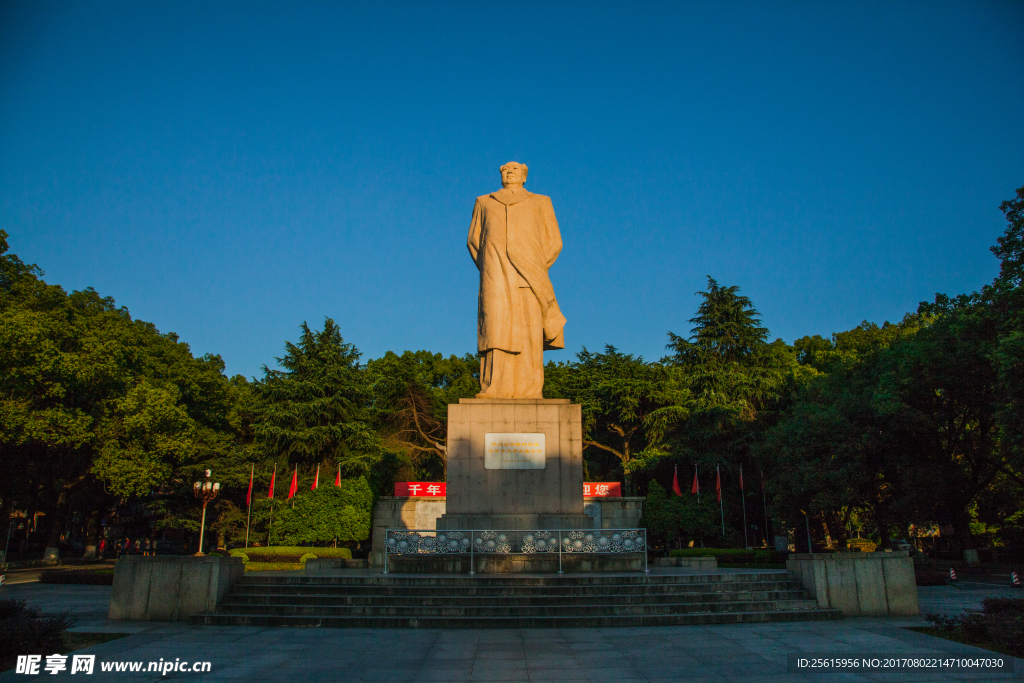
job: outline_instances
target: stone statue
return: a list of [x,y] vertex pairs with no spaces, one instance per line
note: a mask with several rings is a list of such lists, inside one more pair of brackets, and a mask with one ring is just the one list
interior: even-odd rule
[[543,381],[543,350],[564,348],[563,328],[566,321],[558,306],[547,271],[561,252],[562,242],[550,197],[529,193],[523,188],[528,172],[527,165],[511,162],[500,167],[503,189],[476,199],[468,240],[469,251],[480,272],[478,320],[478,351],[481,357],[481,392],[476,398],[542,398]]

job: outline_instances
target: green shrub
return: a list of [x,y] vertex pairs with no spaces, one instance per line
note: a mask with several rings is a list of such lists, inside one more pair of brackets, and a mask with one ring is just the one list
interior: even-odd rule
[[365,478],[342,480],[341,486],[324,485],[313,491],[299,493],[293,500],[294,506],[283,506],[276,512],[272,530],[273,541],[290,544],[307,543],[329,543],[335,541],[363,541],[370,536],[373,494]]
[[650,481],[643,507],[643,517],[639,525],[646,528],[650,537],[666,545],[672,545],[676,539],[697,539],[712,535],[716,527],[712,507],[706,503],[700,506],[697,496],[687,495],[679,496],[671,495],[656,481]]
[[299,570],[303,569],[303,565],[299,563],[281,562],[253,562],[245,565],[245,572],[271,571],[294,570]]
[[245,549],[234,549],[229,552],[235,557],[241,557],[245,563],[282,563],[303,564],[308,558],[337,558],[352,559],[351,549],[347,548],[337,548],[298,546],[271,546],[267,547],[252,547]]
[[24,600],[0,600],[0,672],[14,666],[18,654],[46,654],[63,651],[65,631],[76,622],[65,612],[53,617],[42,617],[38,608],[28,607]]
[[739,549],[693,548],[684,548],[670,551],[670,557],[715,557],[719,563],[750,564],[775,564],[784,563],[788,553],[767,549],[755,549],[751,550]]

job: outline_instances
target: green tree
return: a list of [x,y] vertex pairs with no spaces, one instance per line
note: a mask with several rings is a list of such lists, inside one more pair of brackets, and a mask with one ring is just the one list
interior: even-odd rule
[[389,351],[381,358],[369,361],[366,369],[373,399],[374,424],[381,435],[384,449],[396,455],[400,464],[393,474],[406,480],[445,480],[447,459],[447,407],[461,398],[470,398],[479,393],[479,361],[472,355],[446,357],[426,351],[404,352],[401,356]]
[[299,343],[286,342],[286,354],[277,361],[283,370],[272,370],[264,366],[264,379],[255,386],[252,421],[255,436],[267,455],[285,462],[312,465],[323,463],[332,469],[337,464],[347,474],[363,474],[379,459],[380,439],[370,426],[371,396],[365,374],[359,363],[360,352],[351,344],[344,342],[339,329],[332,319],[326,318],[323,330],[315,333],[303,322]]
[[676,457],[687,462],[721,463],[754,466],[749,449],[773,420],[778,401],[817,372],[796,362],[796,351],[779,340],[769,344],[768,333],[750,299],[739,294],[738,286],[725,287],[709,277],[707,291],[696,293],[703,299],[695,317],[691,319],[692,329],[688,339],[670,332],[668,348],[674,353],[661,361],[679,374],[689,393],[688,411],[684,419],[677,422],[669,436],[670,447]]
[[667,430],[687,414],[689,395],[673,370],[657,363],[646,363],[643,358],[621,353],[612,346],[607,346],[604,354],[595,354],[583,349],[572,363],[548,364],[545,375],[545,397],[568,398],[582,407],[584,448],[610,454],[623,475],[627,491],[635,495],[634,474],[654,466],[669,454],[665,439]]
[[913,338],[931,318],[908,314],[899,324],[877,325],[865,322],[850,331],[834,334],[831,339],[805,337],[794,344],[799,362],[814,372],[795,389],[794,398],[785,405],[780,416],[754,447],[755,456],[769,474],[768,486],[776,516],[802,532],[804,511],[822,523],[835,543],[845,545],[847,525],[858,510],[867,509],[876,522],[884,541],[893,518],[908,519],[910,502],[903,481],[908,475],[907,450],[895,448],[897,423],[880,412],[878,387],[884,370],[882,356],[893,345]]
[[369,539],[374,496],[365,478],[343,479],[340,487],[328,485],[319,486],[316,490],[300,493],[294,499],[294,507],[282,506],[276,514],[277,518],[274,522],[274,543],[293,545],[309,543],[354,542]]
[[[85,517],[95,517],[106,503],[104,488],[123,500],[157,490],[184,486],[185,468],[195,459],[222,452],[232,438],[226,416],[229,410],[228,385],[219,356],[194,357],[174,334],[162,334],[151,324],[132,319],[127,310],[90,289],[67,294],[62,288],[44,283],[37,268],[23,265],[14,255],[0,255],[0,347],[6,351],[0,358],[0,465],[5,473],[0,484],[0,495],[5,512],[17,500],[18,506],[45,512],[50,528],[46,544],[57,547],[63,518],[73,504],[86,506]],[[0,246],[6,252],[6,234]]]

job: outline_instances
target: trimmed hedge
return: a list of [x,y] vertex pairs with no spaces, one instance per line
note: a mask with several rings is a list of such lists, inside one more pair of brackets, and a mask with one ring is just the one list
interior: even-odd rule
[[738,549],[694,548],[685,548],[670,551],[669,557],[715,557],[719,563],[742,564],[776,564],[785,563],[788,552],[783,552],[767,549],[756,549],[752,550]]
[[245,572],[273,571],[282,571],[286,570],[290,571],[301,570],[305,567],[300,563],[276,562],[250,562],[245,564]]
[[267,547],[255,547],[234,549],[230,551],[231,556],[240,557],[247,563],[277,563],[298,564],[300,569],[306,559],[315,558],[335,558],[352,559],[351,549],[347,548],[329,548],[294,546],[271,546]]

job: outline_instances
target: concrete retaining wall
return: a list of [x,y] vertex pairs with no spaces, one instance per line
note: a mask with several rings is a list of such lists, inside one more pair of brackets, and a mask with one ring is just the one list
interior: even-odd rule
[[213,611],[232,585],[244,572],[244,564],[241,558],[229,557],[147,556],[124,555],[116,562],[108,618],[114,620],[160,621],[183,621],[193,614]]
[[839,609],[847,616],[912,616],[920,614],[913,564],[906,551],[868,553],[792,554],[787,558],[787,569],[799,579],[812,598],[816,599],[820,607]]

